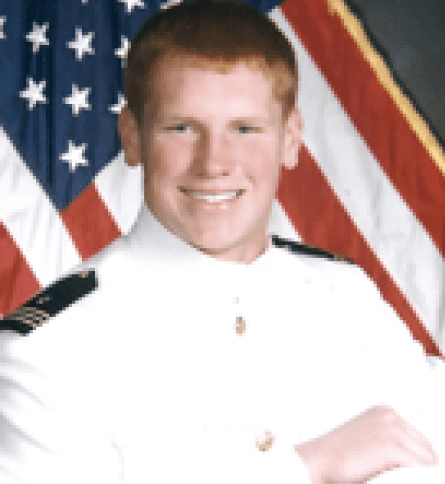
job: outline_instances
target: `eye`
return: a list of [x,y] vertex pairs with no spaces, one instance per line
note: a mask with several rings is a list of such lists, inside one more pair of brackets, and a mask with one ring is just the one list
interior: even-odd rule
[[167,127],[166,130],[172,132],[183,133],[187,133],[191,132],[192,128],[187,124],[183,123],[179,123]]
[[257,133],[261,131],[261,128],[257,127],[258,126],[244,125],[239,125],[236,127],[236,131],[241,134],[246,134]]

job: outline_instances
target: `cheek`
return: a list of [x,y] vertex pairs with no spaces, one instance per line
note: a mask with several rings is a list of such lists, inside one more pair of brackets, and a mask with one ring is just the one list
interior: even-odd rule
[[247,174],[254,179],[256,183],[271,185],[275,182],[279,170],[280,160],[280,153],[277,143],[272,140],[257,140],[253,139],[245,143],[242,148],[242,152],[239,159],[244,160],[244,164]]
[[168,142],[153,142],[151,151],[149,149],[148,162],[149,170],[150,172],[162,177],[176,177],[184,174],[189,168],[193,155],[193,147],[190,142],[179,140],[170,141]]

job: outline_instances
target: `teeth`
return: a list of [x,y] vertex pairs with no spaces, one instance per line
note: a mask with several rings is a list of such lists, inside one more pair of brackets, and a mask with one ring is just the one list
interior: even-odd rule
[[205,194],[205,193],[186,190],[186,193],[190,196],[196,199],[204,200],[208,202],[215,203],[232,199],[239,195],[240,191],[224,192],[215,195]]

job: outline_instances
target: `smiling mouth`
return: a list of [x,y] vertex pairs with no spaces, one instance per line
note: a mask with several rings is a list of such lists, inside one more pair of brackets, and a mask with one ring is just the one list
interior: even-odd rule
[[215,191],[210,192],[181,188],[180,191],[191,198],[196,200],[200,200],[211,203],[218,203],[233,200],[239,197],[243,194],[245,190],[230,190],[217,192]]

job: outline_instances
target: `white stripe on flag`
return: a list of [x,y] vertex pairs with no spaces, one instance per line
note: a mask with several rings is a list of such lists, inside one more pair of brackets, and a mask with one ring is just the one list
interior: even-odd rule
[[277,235],[283,238],[301,242],[303,237],[299,234],[296,230],[289,219],[278,200],[274,200],[274,203],[272,207],[271,215],[269,223],[269,233]]
[[445,264],[429,236],[391,183],[344,111],[327,82],[293,31],[280,9],[276,8],[269,14],[286,34],[296,49],[301,75],[298,101],[304,121],[304,136],[305,142],[338,196],[369,244],[392,275],[394,280],[409,300],[430,332],[439,337],[440,286]]
[[133,168],[128,167],[124,161],[124,155],[122,150],[112,161],[99,172],[94,181],[97,189],[108,209],[118,225],[123,234],[128,233],[135,221],[143,200],[142,170],[140,166]]
[[4,129],[0,125],[0,218],[6,227],[42,286],[48,285],[58,277],[80,261],[80,257],[55,208],[16,150]]

